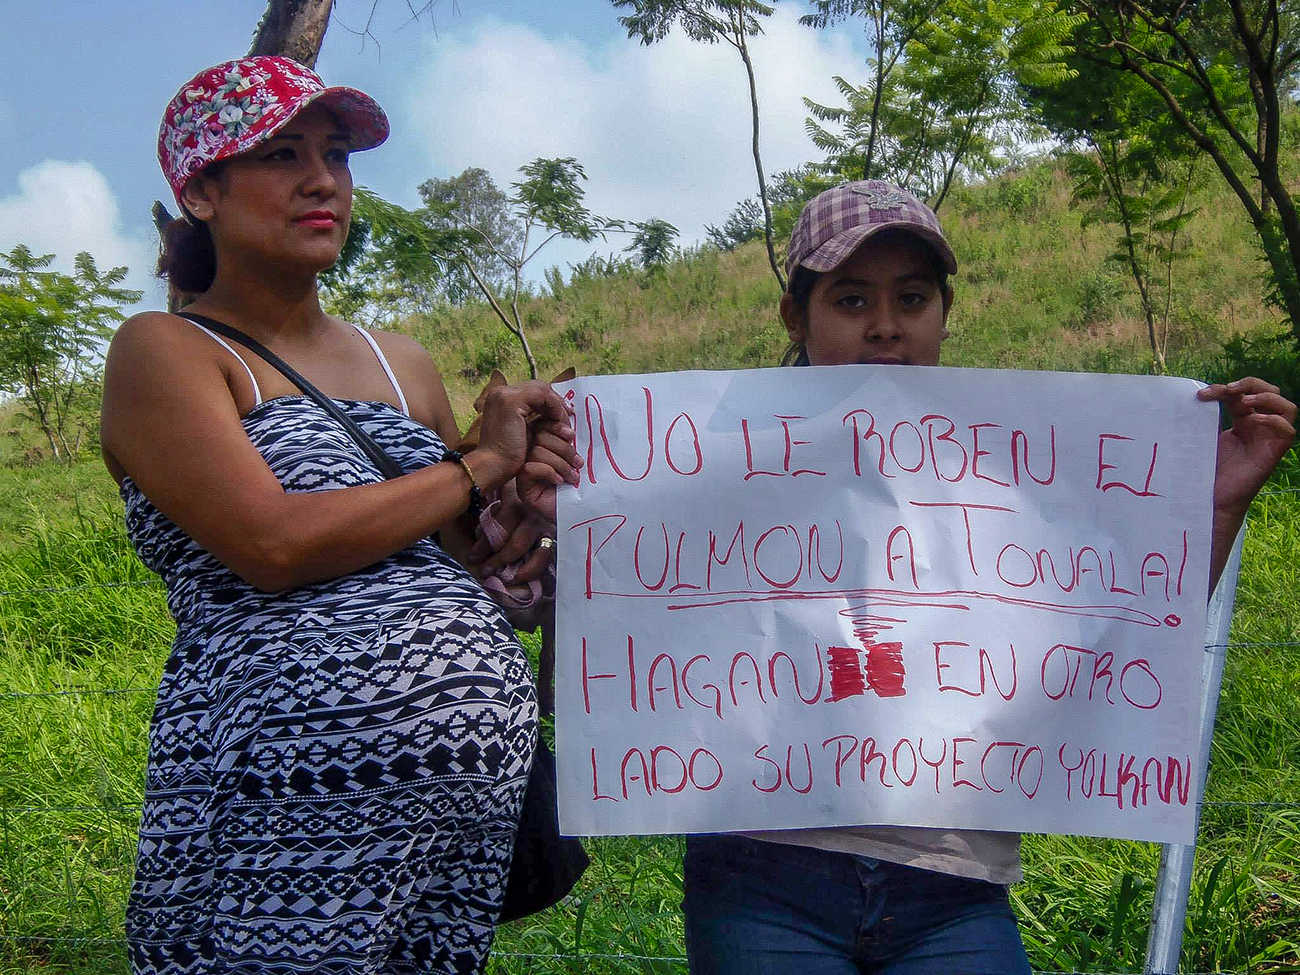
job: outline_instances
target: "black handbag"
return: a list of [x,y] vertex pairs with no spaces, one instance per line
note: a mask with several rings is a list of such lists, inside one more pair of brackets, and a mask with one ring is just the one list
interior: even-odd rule
[[539,734],[521,811],[521,815],[500,918],[501,922],[512,921],[538,912],[557,903],[570,892],[590,863],[580,840],[559,834],[556,760],[538,730]]
[[[558,820],[557,774],[554,757],[539,731],[528,779],[499,922],[507,922],[534,914],[557,903],[570,892],[589,864],[589,859],[579,839],[560,835]],[[387,452],[357,425],[339,406],[264,345],[225,323],[198,314],[179,312],[180,316],[245,346],[283,374],[309,398],[340,423],[387,480],[405,473]]]

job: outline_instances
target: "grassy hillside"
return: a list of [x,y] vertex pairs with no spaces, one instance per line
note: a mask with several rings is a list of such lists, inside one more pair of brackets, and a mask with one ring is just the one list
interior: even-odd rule
[[[1115,227],[1099,223],[1085,228],[1066,176],[1045,162],[987,185],[962,189],[939,212],[960,264],[945,364],[1123,372],[1147,372],[1151,359],[1136,289],[1126,269],[1106,259],[1115,249]],[[660,271],[597,276],[576,275],[555,294],[530,298],[521,306],[541,374],[546,379],[571,363],[583,374],[774,366],[787,343],[776,309],[779,296],[761,244],[752,242],[731,253],[696,251]],[[1250,228],[1236,203],[1211,182],[1194,199],[1199,209],[1185,232],[1191,251],[1175,264],[1168,350],[1171,371],[1188,375],[1204,372],[1229,334],[1276,332],[1279,315],[1262,301],[1261,266]],[[400,326],[432,350],[462,421],[486,375],[496,366],[513,378],[526,376],[526,365],[514,339],[482,304],[410,318]]]
[[[133,556],[122,532],[115,488],[93,455],[69,467],[40,463],[39,438],[21,422],[0,418],[0,973],[125,973],[121,918],[130,875],[152,696],[173,633],[162,589]],[[1216,736],[1183,964],[1185,971],[1300,972],[1300,626],[1300,467],[1294,455],[1253,508]],[[941,213],[962,266],[946,362],[958,365],[1143,372],[1150,358],[1130,279],[1107,259],[1114,228],[1083,226],[1064,177],[1041,165],[984,187],[962,190]],[[733,253],[697,252],[659,272],[577,277],[553,294],[524,303],[530,332],[544,375],[572,363],[583,373],[771,365],[784,349],[773,281],[762,248],[752,244]],[[680,838],[602,838],[588,843],[594,864],[568,904],[501,930],[494,972],[682,973]],[[1026,881],[1012,890],[1033,966],[1044,971],[1140,971],[1159,848],[1133,843],[1035,835],[1025,843]],[[1196,248],[1177,270],[1169,351],[1172,371],[1200,377],[1221,369],[1224,337],[1276,332],[1276,314],[1263,305],[1255,247],[1237,209],[1206,189],[1189,233]],[[483,378],[494,366],[517,378],[525,372],[513,339],[480,306],[409,320],[402,326],[430,349],[443,371],[463,423]]]

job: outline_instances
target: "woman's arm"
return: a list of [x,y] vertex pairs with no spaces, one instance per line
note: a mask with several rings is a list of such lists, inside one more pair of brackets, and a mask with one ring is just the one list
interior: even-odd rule
[[[441,528],[467,508],[470,480],[458,464],[438,464],[383,483],[320,492],[286,493],[245,434],[215,347],[209,338],[175,317],[151,312],[124,322],[111,344],[106,364],[102,440],[109,468],[130,476],[161,512],[249,584],[273,592],[347,574],[382,559]],[[505,482],[523,462],[527,446],[526,418],[534,413],[563,417],[563,402],[542,383],[496,391],[486,405],[482,445],[466,459],[479,485],[486,492]],[[432,409],[436,429],[449,421],[437,404],[440,379],[437,388],[416,393],[427,397],[419,409]]]
[[[481,531],[464,531],[465,519],[456,519],[440,532],[444,547],[480,579],[512,565],[515,583],[524,584],[541,578],[553,560],[553,551],[534,547],[541,537],[555,535],[553,518],[548,522],[521,503],[513,479],[500,486],[493,515],[498,531],[506,540],[495,550]],[[412,338],[391,333],[375,332],[375,336],[394,369],[399,373],[413,418],[436,430],[448,446],[457,445],[460,435],[442,379],[427,351]],[[531,424],[530,450],[538,438],[538,425]]]
[[[412,418],[435,431],[448,449],[462,449],[459,428],[441,375],[428,351],[413,338],[397,333],[369,329],[369,334],[376,340],[402,386],[406,398],[409,414]],[[474,530],[471,517],[466,513],[461,517],[454,517],[438,528],[440,546],[480,580],[484,571],[481,558],[474,553]],[[478,461],[470,459],[471,467]],[[490,488],[480,485],[486,493]]]
[[1282,396],[1277,387],[1255,377],[1247,377],[1228,384],[1214,384],[1198,390],[1198,399],[1223,403],[1232,419],[1231,426],[1218,437],[1213,501],[1214,508],[1211,545],[1210,588],[1212,592],[1226,564],[1233,542],[1246,516],[1250,503],[1294,441],[1297,406]]

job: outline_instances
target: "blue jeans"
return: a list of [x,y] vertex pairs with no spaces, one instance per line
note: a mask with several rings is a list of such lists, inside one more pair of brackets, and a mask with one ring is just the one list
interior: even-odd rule
[[721,834],[688,837],[684,871],[686,943],[691,975],[897,975],[1029,973],[1030,969],[1004,886],[846,854]]

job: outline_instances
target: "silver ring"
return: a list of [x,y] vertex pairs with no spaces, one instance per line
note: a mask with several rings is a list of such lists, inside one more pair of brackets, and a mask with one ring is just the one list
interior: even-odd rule
[[554,538],[547,536],[541,537],[537,543],[537,548],[544,550],[553,550],[556,546],[556,542]]

